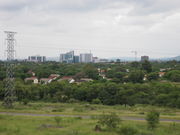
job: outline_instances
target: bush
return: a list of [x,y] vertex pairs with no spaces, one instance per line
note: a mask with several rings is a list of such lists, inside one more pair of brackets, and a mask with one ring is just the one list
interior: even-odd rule
[[92,104],[101,104],[101,100],[97,98],[92,100]]
[[56,121],[57,126],[59,126],[61,121],[62,121],[62,118],[60,117],[54,117],[55,123]]
[[29,101],[28,99],[22,99],[23,104],[26,105],[30,102]]
[[116,128],[120,122],[121,120],[118,116],[118,115],[114,113],[109,113],[111,114],[104,114],[99,117],[98,124],[104,126],[108,127],[106,128],[112,128],[110,129],[115,128]]
[[137,131],[139,130],[134,127],[125,125],[121,127],[120,127],[118,131],[117,131],[119,135],[137,135],[139,131]]
[[159,122],[160,113],[156,111],[153,111],[149,112],[146,116],[146,120],[148,124],[148,128],[150,129],[153,129],[157,127],[157,125]]

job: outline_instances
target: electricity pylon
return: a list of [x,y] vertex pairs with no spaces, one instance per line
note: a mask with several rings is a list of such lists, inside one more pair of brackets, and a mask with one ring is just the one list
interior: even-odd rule
[[6,35],[7,33],[7,38],[5,39],[5,43],[7,47],[6,54],[7,54],[6,71],[6,82],[5,89],[4,100],[3,105],[8,108],[12,108],[13,107],[13,103],[15,100],[14,82],[14,63],[15,65],[14,61],[15,53],[14,46],[16,42],[15,41],[14,36],[16,33],[17,32],[5,31],[4,31]]

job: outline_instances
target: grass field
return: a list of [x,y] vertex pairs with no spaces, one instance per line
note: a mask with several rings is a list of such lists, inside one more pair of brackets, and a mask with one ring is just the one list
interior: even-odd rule
[[[4,115],[0,114],[0,135],[59,135],[119,135],[115,130],[106,131],[105,129],[99,132],[95,131],[94,128],[97,123],[97,119],[91,118],[84,118],[78,117],[74,118],[64,117],[60,119],[60,123],[58,126],[55,120],[55,117],[33,116],[14,116]],[[0,112],[18,112],[23,113],[46,114],[59,114],[72,115],[93,116],[102,114],[104,112],[115,112],[121,117],[126,116],[145,117],[145,115],[149,110],[154,109],[158,110],[161,114],[161,118],[176,119],[180,119],[180,110],[178,109],[164,108],[148,106],[138,105],[134,107],[126,107],[118,105],[117,106],[113,106],[93,105],[85,103],[66,104],[60,103],[42,103],[30,103],[27,105],[16,103],[14,109],[6,109],[1,106],[0,108]],[[180,135],[180,123],[168,122],[160,122],[158,128],[152,131],[147,129],[147,125],[146,121],[131,121],[122,121],[119,125],[119,127],[126,125],[138,129],[139,134],[136,135]]]
[[180,109],[158,107],[145,105],[137,105],[132,107],[128,106],[127,107],[120,105],[112,106],[98,105],[83,103],[51,103],[37,102],[35,103],[30,103],[27,105],[16,103],[13,109],[6,109],[2,106],[0,106],[0,112],[11,112],[28,113],[47,114],[57,114],[76,115],[86,115],[90,116],[102,114],[102,112],[114,112],[118,114],[120,116],[124,116],[141,117],[145,117],[146,113],[153,109],[158,110],[161,114],[161,118],[174,119],[180,120]]
[[[99,132],[94,131],[94,127],[97,121],[93,119],[70,118],[62,118],[61,122],[60,123],[58,127],[53,117],[48,117],[22,116],[12,116],[0,115],[0,135],[52,135],[117,135],[116,131],[110,130],[112,131],[106,131],[106,130]],[[126,125],[134,127],[138,129],[141,133],[140,135],[170,135],[168,134],[175,135],[179,135],[180,133],[180,124],[170,123],[160,123],[159,127],[153,131],[149,130],[147,130],[146,123],[144,122],[128,121],[124,121],[118,126]]]

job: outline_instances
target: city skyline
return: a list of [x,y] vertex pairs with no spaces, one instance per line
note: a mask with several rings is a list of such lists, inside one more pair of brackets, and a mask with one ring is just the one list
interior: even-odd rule
[[8,0],[4,1],[0,1],[0,59],[5,58],[4,53],[6,49],[4,42],[5,35],[3,31],[8,30],[17,32],[15,38],[17,42],[16,50],[17,54],[17,58],[26,58],[30,55],[44,55],[48,57],[55,57],[59,56],[59,53],[63,53],[73,49],[78,53],[87,53],[91,50],[95,56],[102,58],[121,57],[134,57],[133,51],[138,51],[138,57],[145,55],[147,55],[152,58],[171,57],[178,56],[180,48],[180,41],[179,37],[180,33],[180,1],[176,0],[168,1],[170,0],[135,0],[137,1],[129,0],[77,0],[75,1],[71,0],[67,1],[63,0],[41,0],[37,1],[29,0],[16,0],[16,3],[12,0]]

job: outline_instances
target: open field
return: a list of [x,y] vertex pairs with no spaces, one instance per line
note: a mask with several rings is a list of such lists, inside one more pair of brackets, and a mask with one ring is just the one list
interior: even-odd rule
[[[121,118],[125,117],[144,118],[147,112],[153,109],[158,110],[161,114],[161,120],[163,119],[176,120],[180,120],[180,110],[178,109],[165,108],[139,105],[132,107],[126,106],[128,107],[118,105],[116,106],[112,106],[96,105],[84,103],[75,103],[71,104],[57,103],[45,103],[38,102],[34,103],[30,103],[27,105],[16,103],[14,109],[6,109],[1,106],[0,108],[0,112],[24,113],[24,114],[28,113],[29,115],[26,116],[22,115],[18,116],[12,115],[0,114],[0,135],[30,135],[34,134],[39,135],[119,135],[115,130],[107,131],[104,128],[102,131],[98,132],[94,130],[95,125],[97,124],[97,120],[94,116],[100,115],[104,112],[116,112]],[[180,135],[180,122],[160,121],[158,128],[152,131],[147,129],[147,124],[144,120],[128,119],[122,121],[119,125],[119,127],[126,125],[138,129],[139,133],[138,135]],[[60,117],[60,123],[58,126],[55,120],[55,115],[63,115]],[[29,114],[44,114],[43,116],[33,115],[32,116]],[[78,115],[80,117],[69,117],[74,116]],[[46,115],[50,117],[46,117]]]
[[[34,134],[39,135],[116,135],[118,134],[114,131],[108,131],[104,130],[100,132],[94,131],[94,127],[95,127],[97,121],[93,119],[70,118],[62,118],[58,127],[54,119],[54,117],[46,117],[26,116],[14,116],[0,115],[0,134],[3,135],[30,135]],[[147,130],[146,124],[145,122],[135,121],[123,121],[119,126],[127,125],[133,127],[137,128],[142,135],[170,135],[168,134],[175,135],[179,135],[180,131],[180,124],[178,123],[160,123],[159,127],[153,131],[149,130]]]
[[72,115],[90,116],[94,116],[102,114],[104,112],[113,112],[117,113],[120,117],[137,117],[144,118],[147,112],[148,112],[153,109],[158,110],[161,114],[161,118],[167,119],[171,119],[180,120],[180,109],[168,108],[159,107],[144,105],[137,105],[132,107],[128,106],[126,107],[121,105],[109,106],[102,105],[98,105],[83,103],[51,103],[37,102],[35,103],[30,103],[27,105],[16,103],[14,108],[12,109],[6,109],[2,106],[0,106],[0,112],[8,112],[25,113],[44,114],[53,114]]

